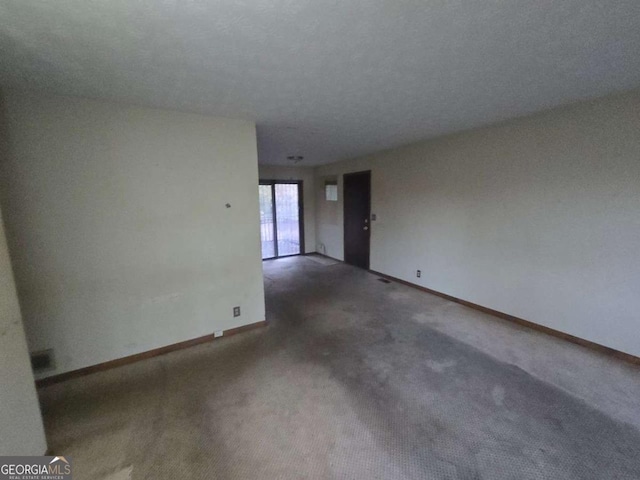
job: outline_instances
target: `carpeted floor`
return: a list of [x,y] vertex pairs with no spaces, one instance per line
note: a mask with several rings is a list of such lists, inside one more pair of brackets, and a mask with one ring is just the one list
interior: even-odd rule
[[306,259],[312,261],[325,266],[330,266],[335,265],[340,263],[340,262],[331,258],[325,256],[314,254],[310,254],[303,257]]
[[454,479],[599,479],[640,479],[640,369],[395,283],[383,284],[372,274],[341,264],[328,267],[300,258],[264,262],[269,327],[42,389],[41,395],[49,443],[53,452],[73,457],[76,479]]

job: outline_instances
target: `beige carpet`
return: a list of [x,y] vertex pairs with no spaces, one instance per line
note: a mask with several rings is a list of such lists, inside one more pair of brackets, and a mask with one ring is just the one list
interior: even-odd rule
[[340,263],[342,263],[338,261],[328,257],[319,255],[311,254],[312,255],[307,255],[303,257],[306,259],[312,261],[321,265],[328,266],[335,265]]

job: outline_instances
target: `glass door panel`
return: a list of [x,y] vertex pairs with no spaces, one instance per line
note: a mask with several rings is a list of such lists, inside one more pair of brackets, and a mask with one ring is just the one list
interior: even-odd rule
[[260,226],[262,254],[263,259],[275,257],[276,255],[275,244],[275,231],[273,203],[273,190],[272,185],[259,185]]
[[277,235],[277,256],[295,255],[301,253],[300,230],[299,194],[299,184],[293,184],[275,183],[275,196]]

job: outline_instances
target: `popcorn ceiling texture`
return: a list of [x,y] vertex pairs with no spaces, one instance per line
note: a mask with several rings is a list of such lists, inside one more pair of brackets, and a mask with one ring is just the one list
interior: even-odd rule
[[640,86],[640,1],[575,0],[526,2],[515,0],[432,0],[353,0],[346,2],[321,2],[312,0],[200,1],[114,1],[60,0],[52,3],[35,0],[4,0],[0,5],[0,85],[41,90],[53,93],[99,98],[257,121],[260,163],[286,164],[286,155],[305,155],[305,165],[325,163],[510,118],[573,101]]

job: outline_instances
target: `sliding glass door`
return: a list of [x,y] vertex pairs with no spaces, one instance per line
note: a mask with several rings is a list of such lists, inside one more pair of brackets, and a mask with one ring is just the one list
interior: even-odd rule
[[262,254],[262,259],[274,258],[299,254],[303,252],[302,192],[302,182],[261,181],[259,187],[260,213],[260,223]]
[[274,198],[272,185],[265,185],[261,184],[259,188],[260,214],[260,225],[262,252],[262,259],[276,257],[275,248],[275,225],[273,220],[274,218]]

